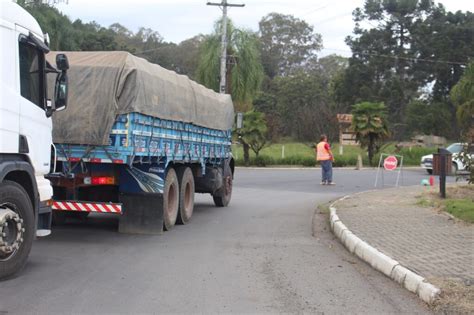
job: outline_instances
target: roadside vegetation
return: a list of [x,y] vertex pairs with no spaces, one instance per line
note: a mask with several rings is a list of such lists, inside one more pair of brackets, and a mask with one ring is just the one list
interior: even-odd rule
[[465,222],[472,224],[474,224],[474,186],[470,185],[457,185],[455,186],[447,187],[446,194],[447,198],[442,200],[437,192],[427,192],[422,195],[418,201],[418,205],[426,207],[432,207],[439,211],[444,211]]
[[[315,158],[314,147],[315,143],[305,143],[289,141],[271,144],[262,149],[257,157],[254,152],[250,152],[250,166],[272,166],[279,165],[302,166],[312,167],[316,165]],[[404,166],[418,166],[420,163],[421,156],[428,154],[433,153],[436,149],[417,147],[397,149],[394,143],[389,143],[381,147],[380,151],[374,157],[374,167],[378,164],[380,153],[388,153],[402,155],[404,159]],[[332,150],[335,156],[334,166],[339,167],[352,166],[356,167],[358,156],[360,154],[364,166],[369,166],[369,161],[367,151],[357,146],[344,145],[342,149],[342,156],[340,153],[340,145],[337,143],[332,145]],[[245,165],[243,157],[243,152],[242,145],[238,144],[232,146],[233,153],[239,166]]]

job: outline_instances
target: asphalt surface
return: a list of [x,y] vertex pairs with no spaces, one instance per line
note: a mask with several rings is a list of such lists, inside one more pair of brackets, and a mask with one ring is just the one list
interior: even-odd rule
[[[73,221],[55,228],[51,236],[36,241],[25,269],[16,277],[0,283],[0,314],[49,313],[63,314],[72,313],[272,313],[426,313],[430,310],[413,295],[351,255],[336,241],[327,226],[327,215],[316,212],[316,205],[350,193],[374,188],[375,170],[362,170],[336,169],[334,173],[335,186],[319,186],[320,171],[315,169],[297,170],[257,170],[237,169],[231,206],[224,208],[215,208],[210,195],[197,195],[194,215],[189,225],[176,227],[172,231],[156,236],[125,235],[117,233],[117,221],[115,217],[104,215],[94,215],[85,222]],[[403,184],[417,184],[427,176],[420,168],[404,171]],[[385,176],[384,184],[394,184],[394,177]]]

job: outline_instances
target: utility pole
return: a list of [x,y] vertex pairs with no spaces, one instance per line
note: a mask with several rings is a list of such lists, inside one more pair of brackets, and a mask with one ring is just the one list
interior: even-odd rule
[[207,5],[216,6],[220,6],[223,12],[222,25],[221,49],[220,75],[220,86],[219,90],[221,94],[226,94],[226,67],[227,57],[226,53],[227,49],[227,7],[244,7],[246,4],[233,4],[227,3],[227,0],[222,0],[221,3],[215,3],[207,2]]

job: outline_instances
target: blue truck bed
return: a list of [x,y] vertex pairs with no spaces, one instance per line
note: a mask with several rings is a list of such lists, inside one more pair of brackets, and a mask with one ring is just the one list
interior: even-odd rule
[[205,128],[188,123],[166,120],[137,113],[130,113],[123,115],[119,115],[110,133],[108,146],[99,146],[56,143],[57,161],[104,163],[128,164],[150,162],[164,164],[165,169],[170,162],[200,163],[203,167],[207,164],[219,164],[221,160],[231,157],[231,130],[224,131]]

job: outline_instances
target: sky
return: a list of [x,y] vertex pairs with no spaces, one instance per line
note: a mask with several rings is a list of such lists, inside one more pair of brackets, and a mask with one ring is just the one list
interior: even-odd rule
[[[206,6],[207,0],[79,0],[69,0],[55,6],[73,20],[80,19],[84,22],[95,21],[105,27],[117,22],[135,32],[142,26],[159,32],[165,41],[177,43],[199,34],[210,34],[213,30],[214,22],[220,18],[222,13],[218,6]],[[318,54],[322,56],[336,54],[344,56],[350,56],[350,48],[344,44],[344,38],[352,33],[354,26],[351,13],[357,7],[362,7],[365,0],[228,0],[228,3],[245,4],[244,8],[229,8],[228,15],[238,27],[250,29],[254,31],[258,31],[258,23],[262,17],[272,12],[290,14],[305,21],[314,27],[314,31],[322,35],[324,49]],[[474,12],[474,0],[442,0],[437,2],[443,4],[447,11],[469,11]],[[211,2],[221,2],[221,0],[211,0]]]

